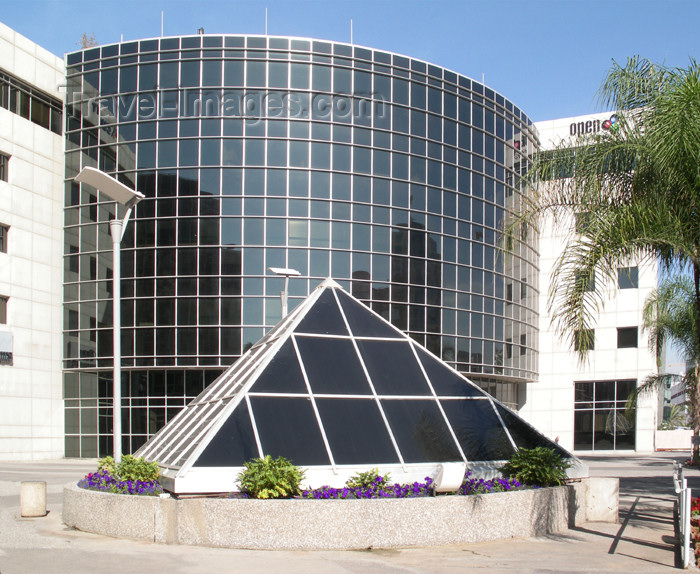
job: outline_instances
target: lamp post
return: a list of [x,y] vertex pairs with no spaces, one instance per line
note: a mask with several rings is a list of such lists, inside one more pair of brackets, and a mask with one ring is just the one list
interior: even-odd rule
[[113,414],[113,457],[116,463],[121,461],[122,448],[121,419],[121,343],[120,339],[121,323],[121,316],[120,305],[121,301],[120,286],[121,275],[120,268],[120,247],[133,207],[145,196],[140,192],[133,190],[102,171],[92,167],[84,167],[79,174],[75,177],[75,181],[90,185],[118,203],[126,207],[126,213],[122,221],[116,218],[110,221],[110,233],[112,238],[113,266]]
[[282,312],[282,319],[287,315],[287,311],[288,305],[287,306],[288,294],[288,281],[290,276],[299,276],[301,275],[299,271],[291,268],[286,268],[268,267],[268,270],[277,275],[285,277],[284,290],[280,293]]

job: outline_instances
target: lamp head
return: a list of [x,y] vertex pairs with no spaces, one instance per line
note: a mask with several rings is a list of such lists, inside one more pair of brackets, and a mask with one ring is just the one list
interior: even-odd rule
[[140,200],[145,198],[145,195],[140,192],[133,190],[106,173],[93,167],[85,166],[74,179],[75,181],[88,184],[97,189],[115,201],[129,208],[135,206]]
[[277,275],[288,276],[299,276],[302,274],[298,270],[294,269],[288,268],[268,267],[268,270]]

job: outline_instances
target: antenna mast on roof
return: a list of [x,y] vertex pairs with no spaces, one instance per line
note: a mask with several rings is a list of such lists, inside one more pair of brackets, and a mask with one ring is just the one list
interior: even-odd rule
[[267,37],[268,33],[268,9],[266,6],[265,11],[265,34]]
[[161,14],[161,30],[160,37],[162,38],[164,35],[164,12],[162,9]]
[[350,43],[353,44],[354,44],[353,39],[353,20],[351,17],[350,22]]

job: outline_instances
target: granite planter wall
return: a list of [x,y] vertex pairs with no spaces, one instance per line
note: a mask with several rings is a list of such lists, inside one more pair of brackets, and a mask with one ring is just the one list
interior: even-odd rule
[[655,436],[655,446],[656,450],[686,450],[690,452],[692,448],[692,441],[693,433],[692,429],[675,429],[673,430],[657,430]]
[[[469,496],[442,496],[406,499],[336,500],[249,500],[214,498],[190,498],[182,499],[128,496],[90,491],[71,486],[64,488],[63,522],[68,526],[93,533],[165,543],[251,549],[325,549],[330,550],[442,545],[537,536],[564,531],[570,526],[590,520],[617,521],[617,479],[598,479],[594,489],[586,482],[593,479],[584,479],[573,486]],[[597,501],[591,500],[590,492],[598,493]],[[596,505],[607,508],[596,510]]]

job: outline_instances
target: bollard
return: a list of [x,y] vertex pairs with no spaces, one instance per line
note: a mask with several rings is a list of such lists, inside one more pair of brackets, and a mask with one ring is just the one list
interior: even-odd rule
[[46,481],[28,481],[26,482],[21,482],[20,501],[21,517],[41,517],[46,516],[47,512],[46,507]]

